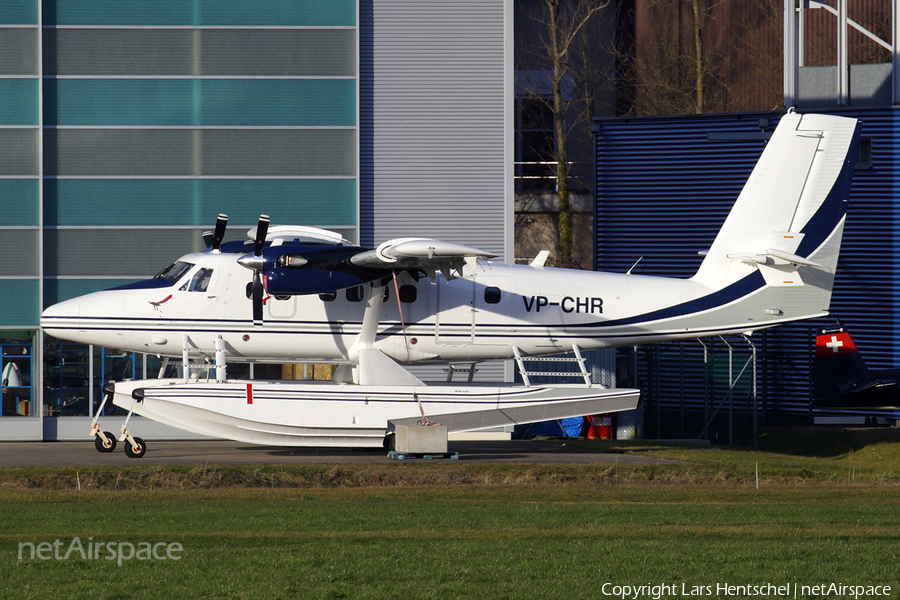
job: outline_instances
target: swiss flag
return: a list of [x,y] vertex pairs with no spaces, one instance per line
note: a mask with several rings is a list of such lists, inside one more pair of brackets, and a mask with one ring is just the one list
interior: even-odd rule
[[837,355],[857,352],[857,349],[848,332],[840,332],[838,333],[824,334],[817,336],[816,343],[816,357]]

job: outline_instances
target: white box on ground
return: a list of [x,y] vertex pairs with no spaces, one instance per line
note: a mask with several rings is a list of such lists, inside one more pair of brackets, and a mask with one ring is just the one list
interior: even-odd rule
[[394,438],[394,450],[399,453],[422,454],[439,454],[448,452],[448,432],[446,426],[414,426],[396,426]]

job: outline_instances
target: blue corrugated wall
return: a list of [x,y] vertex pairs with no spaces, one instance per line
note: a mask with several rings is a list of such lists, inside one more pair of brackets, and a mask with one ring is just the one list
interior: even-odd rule
[[[624,273],[640,256],[644,257],[634,273],[680,277],[690,277],[702,261],[697,252],[709,247],[764,147],[764,134],[773,132],[781,112],[596,120],[596,269]],[[895,339],[900,328],[900,311],[896,291],[900,256],[900,216],[898,212],[898,112],[892,109],[834,111],[863,121],[862,137],[872,139],[872,168],[855,171],[846,227],[830,311],[848,327],[871,368],[893,368],[900,365]],[[759,396],[768,412],[799,412],[808,408],[809,364],[812,331],[818,326],[833,323],[832,318],[781,327],[752,337],[760,349]]]

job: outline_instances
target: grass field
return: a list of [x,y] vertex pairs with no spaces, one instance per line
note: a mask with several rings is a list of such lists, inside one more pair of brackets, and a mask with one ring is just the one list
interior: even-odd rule
[[[900,440],[896,432],[844,433],[823,442],[813,433],[806,442],[796,431],[785,440],[763,436],[760,451],[654,445],[602,444],[605,450],[649,454],[682,460],[680,464],[651,466],[569,465],[564,466],[432,464],[195,468],[140,467],[89,469],[80,473],[82,491],[78,492],[71,468],[0,469],[0,596],[8,598],[604,598],[603,585],[675,585],[677,593],[655,594],[659,597],[680,597],[682,584],[708,598],[761,597],[745,589],[730,595],[716,585],[890,585],[890,597],[900,598],[900,484]],[[83,557],[75,550],[67,560],[30,558],[27,544],[58,544],[62,556],[78,537],[81,544],[119,544],[113,560]],[[179,559],[118,559],[123,547],[180,544]],[[854,597],[847,594],[800,594],[796,597]],[[754,480],[757,462],[761,471],[760,488]],[[648,588],[638,598],[654,598]]]

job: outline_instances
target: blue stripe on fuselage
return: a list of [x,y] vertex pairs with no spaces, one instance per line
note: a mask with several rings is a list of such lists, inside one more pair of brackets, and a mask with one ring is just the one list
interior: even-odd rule
[[705,296],[680,304],[639,315],[631,317],[587,324],[567,325],[565,327],[611,327],[637,324],[685,316],[721,307],[744,297],[766,286],[762,274],[758,270],[734,283],[722,289]]

